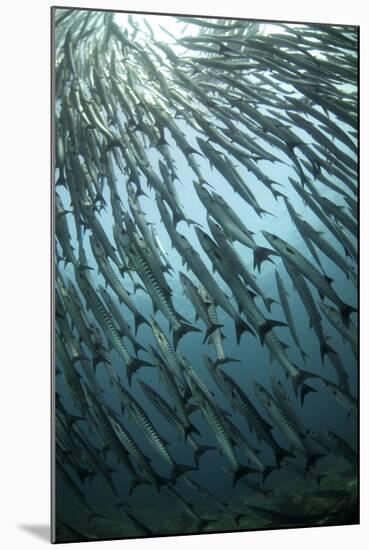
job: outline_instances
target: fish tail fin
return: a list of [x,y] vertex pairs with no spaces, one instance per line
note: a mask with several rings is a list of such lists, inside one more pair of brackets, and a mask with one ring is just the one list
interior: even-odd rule
[[168,479],[170,478],[166,478],[162,476],[157,476],[159,475],[155,476],[154,483],[156,489],[160,494],[161,487],[162,487],[172,480]]
[[272,216],[275,217],[275,215],[268,211],[260,207],[256,207],[258,208],[254,208],[258,216],[261,217],[262,214],[267,214]]
[[149,198],[149,195],[143,191],[143,190],[140,185],[139,187],[136,182],[137,189],[136,192],[136,198],[140,198],[138,197],[143,196]]
[[268,297],[264,298],[263,297],[263,301],[265,305],[265,306],[269,313],[271,311],[271,307],[273,303],[278,303],[277,301],[271,298],[266,298]]
[[147,480],[138,476],[136,476],[132,478],[130,485],[129,492],[129,496],[131,496],[134,490],[140,485],[147,484],[148,482]]
[[340,308],[339,307],[340,311],[343,322],[347,327],[349,323],[349,318],[351,314],[355,313],[358,310],[355,308],[347,304],[342,304]]
[[255,468],[250,468],[246,466],[240,465],[237,469],[232,472],[233,474],[232,487],[234,488],[239,480],[243,477],[253,473],[259,473],[259,470],[253,469]]
[[330,347],[330,345],[325,341],[323,341],[320,345],[320,353],[323,364],[324,362],[324,358],[326,354],[331,353],[336,353],[334,349]]
[[347,279],[351,281],[356,288],[358,283],[358,278],[356,274],[354,272],[350,271],[349,271],[346,276],[347,276]]
[[116,503],[115,507],[115,511],[117,515],[120,511],[124,511],[125,507],[125,504],[121,501],[120,500]]
[[298,372],[298,374],[292,377],[292,381],[294,392],[297,398],[299,387],[300,389],[300,396],[301,406],[303,406],[304,400],[307,394],[311,392],[316,392],[315,389],[304,382],[308,378],[316,378],[319,376],[314,373],[300,369]]
[[286,196],[285,194],[275,189],[271,186],[269,188],[272,193],[275,200],[278,200],[279,197],[285,198]]
[[95,519],[105,519],[105,516],[101,514],[91,511],[89,511],[87,517],[87,522],[90,523]]
[[185,218],[184,220],[187,224],[188,226],[195,225],[203,227],[202,226],[199,222],[198,222],[188,218]]
[[244,321],[239,317],[235,322],[236,336],[237,344],[239,345],[242,333],[247,332],[249,332],[254,335],[254,332],[252,328]]
[[301,388],[300,394],[301,406],[303,406],[305,398],[308,393],[313,393],[317,391],[312,387],[305,383],[302,383]]
[[213,519],[206,519],[202,518],[201,520],[200,518],[197,524],[198,531],[201,532],[208,527],[217,520]]
[[219,46],[219,53],[220,55],[225,54],[223,55],[228,55],[228,53],[238,53],[237,51],[233,49],[228,47],[221,43]]
[[208,338],[215,330],[223,328],[223,326],[225,325],[221,324],[212,323],[207,329],[202,343],[204,344],[207,340]]
[[242,362],[241,360],[226,356],[226,357],[219,359],[217,359],[214,363],[214,368],[223,364],[225,364],[231,362],[238,362],[238,363]]
[[94,270],[94,268],[86,264],[78,264],[78,269],[86,271],[87,271],[91,270],[90,271]]
[[198,447],[194,453],[194,461],[197,467],[199,466],[199,461],[201,457],[205,452],[213,450],[217,450],[217,448],[213,446],[203,445],[198,445]]
[[262,473],[262,483],[264,484],[267,478],[274,470],[279,469],[277,468],[279,467],[270,465],[265,467]]
[[275,327],[282,326],[289,326],[285,323],[277,320],[270,319],[266,319],[264,323],[261,324],[258,328],[259,335],[262,346],[264,343],[265,335]]
[[[127,267],[125,265],[121,265],[118,269],[120,274],[124,277],[125,275],[128,271]],[[126,290],[127,294],[130,294],[127,292]]]
[[72,414],[67,417],[69,418],[66,418],[66,422],[69,428],[71,429],[75,422],[85,419],[81,416],[77,415],[72,415]]
[[88,361],[88,358],[84,355],[82,353],[78,353],[73,357],[71,359],[72,364],[74,364],[81,361]]
[[260,274],[260,269],[263,262],[264,261],[270,261],[274,263],[269,257],[271,255],[277,255],[277,253],[267,248],[258,246],[254,250],[254,266],[253,264],[254,270],[256,267],[258,271]]
[[79,470],[77,473],[78,477],[82,483],[83,485],[86,481],[90,484],[94,476],[94,474],[90,472],[83,470]]
[[141,313],[137,312],[134,313],[135,332],[135,336],[137,333],[138,329],[141,324],[148,324],[149,326],[149,322],[146,319]]
[[192,154],[196,154],[202,157],[205,156],[198,151],[190,146],[186,146],[184,150],[185,154],[187,155]]
[[[186,404],[186,412],[187,416],[188,416],[194,412],[198,409],[198,405]],[[190,391],[188,397],[189,399],[192,395]],[[187,397],[186,398],[187,400]]]
[[113,469],[111,467],[107,473],[107,477],[106,480],[115,496],[119,499],[120,498],[118,493],[117,490],[114,485],[113,480],[112,474],[116,472],[117,471]]
[[325,453],[311,453],[313,454],[309,454],[309,455],[306,462],[304,475],[306,476],[309,471],[314,467],[318,459],[323,458],[321,457],[325,456]]
[[237,526],[241,525],[240,524],[240,521],[245,518],[248,517],[247,514],[235,514],[234,513],[233,518]]
[[199,468],[187,465],[175,464],[175,465],[172,470],[172,472],[171,481],[174,482],[178,479],[177,478],[189,472],[197,470]]
[[55,183],[55,186],[63,185],[62,186],[66,187],[66,179],[64,175],[62,174],[60,174],[60,175]]
[[135,295],[138,290],[142,290],[142,291],[146,292],[146,290],[144,286],[142,284],[135,281],[134,284],[134,289],[133,291]]
[[278,449],[274,451],[275,458],[278,470],[280,468],[282,460],[285,458],[289,457],[291,458],[295,458],[295,455],[289,451],[281,447],[278,447]]
[[328,475],[326,474],[321,474],[317,475],[315,479],[317,483],[318,486],[320,487],[322,479],[323,479]]
[[202,185],[206,185],[212,189],[215,189],[214,186],[213,186],[209,183],[208,182],[208,181],[203,178],[199,178],[199,183]]
[[130,385],[131,385],[132,379],[133,374],[141,367],[154,367],[154,365],[146,361],[139,358],[131,358],[130,362],[126,364],[126,371],[129,384]]
[[147,351],[146,348],[137,342],[134,342],[133,345],[133,347],[135,351],[136,354],[136,356],[139,351],[143,351],[145,352]]
[[172,218],[174,228],[176,228],[177,224],[181,221],[187,221],[183,214],[177,212],[173,212],[172,217],[173,215],[173,220]]
[[181,323],[178,329],[173,329],[173,342],[174,350],[176,350],[179,342],[182,337],[189,332],[202,332],[198,328],[186,323]]
[[184,427],[184,440],[187,441],[189,435],[194,434],[201,435],[199,431],[193,424],[189,423],[188,425]]
[[294,148],[300,146],[305,145],[306,144],[302,141],[297,139],[292,139],[288,141],[287,142],[287,146],[293,155],[295,154],[294,152]]

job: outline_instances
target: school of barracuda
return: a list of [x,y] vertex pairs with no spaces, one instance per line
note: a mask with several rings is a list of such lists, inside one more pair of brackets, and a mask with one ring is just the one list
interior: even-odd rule
[[[58,541],[178,533],[343,523],[356,505],[357,456],[355,447],[357,410],[356,387],[357,353],[356,303],[345,302],[325,266],[333,265],[344,274],[356,298],[357,270],[357,34],[355,27],[274,23],[274,33],[264,33],[265,24],[251,21],[172,16],[177,31],[160,28],[168,40],[155,39],[154,16],[128,15],[123,26],[112,13],[57,8],[55,14],[55,390],[56,533]],[[350,416],[353,436],[350,443],[338,432],[327,429],[323,414],[319,431],[311,429],[303,411],[318,396]],[[265,196],[284,213],[306,248],[296,246],[267,229],[274,212],[262,203]],[[209,457],[220,466],[217,475],[238,499],[225,498],[195,475]],[[304,307],[319,353],[317,362],[310,358],[291,303],[292,297]],[[345,481],[344,488],[329,484],[329,468],[318,470],[329,456],[342,465],[339,478]],[[304,501],[280,502],[278,492],[291,479],[296,480],[294,492],[304,494]],[[133,499],[142,491],[154,498],[151,513],[144,515]],[[166,504],[181,520],[176,524],[160,524],[160,507]],[[114,504],[111,515],[89,491],[98,478],[100,494]],[[342,361],[329,331],[348,345],[352,361]],[[240,352],[254,342],[271,360],[258,360]],[[173,450],[173,429],[186,449],[185,460],[179,460]],[[150,199],[161,223],[153,223],[144,212],[143,201]],[[183,344],[191,337],[198,350],[196,362],[190,360]],[[263,270],[273,268],[272,291],[263,289]],[[73,514],[64,518],[58,494],[65,494]],[[191,194],[196,209],[183,208],[182,196]],[[264,227],[255,233],[247,226],[256,217]],[[286,168],[286,178],[271,177],[276,166]],[[172,289],[176,280],[184,295],[178,300]],[[185,177],[177,166],[179,157],[188,167]],[[226,199],[237,194],[238,212]],[[163,231],[170,240],[172,251],[163,247]],[[195,219],[198,209],[205,213],[206,224]],[[244,379],[231,375],[242,364]],[[299,197],[305,209],[295,206],[294,196]],[[182,270],[171,259],[181,258]],[[225,341],[225,325],[232,324]],[[151,405],[161,418],[151,415]]]

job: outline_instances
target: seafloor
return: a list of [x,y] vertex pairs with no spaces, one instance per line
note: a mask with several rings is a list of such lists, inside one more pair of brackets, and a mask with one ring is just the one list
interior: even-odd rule
[[[238,493],[237,497],[229,499],[228,514],[223,511],[216,512],[216,508],[210,500],[208,506],[204,503],[196,505],[195,514],[201,517],[214,520],[202,529],[202,533],[227,531],[288,528],[350,524],[358,524],[358,486],[356,473],[350,470],[344,460],[335,458],[332,460],[324,459],[307,478],[302,478],[289,474],[276,491],[272,489],[272,480],[264,485],[265,495],[253,493],[246,488],[243,496]],[[149,531],[145,533],[131,522],[124,513],[119,511],[109,519],[100,517],[89,519],[79,506],[75,507],[71,499],[68,509],[59,510],[64,525],[57,526],[57,543],[99,539],[132,538],[150,536]],[[187,534],[199,534],[196,522],[185,513],[177,512],[173,506],[166,508],[161,505],[159,515],[154,508],[134,510],[135,516],[155,536]],[[235,514],[239,516],[237,524],[234,518]],[[73,528],[73,534],[67,527]],[[265,513],[267,509],[273,513]]]

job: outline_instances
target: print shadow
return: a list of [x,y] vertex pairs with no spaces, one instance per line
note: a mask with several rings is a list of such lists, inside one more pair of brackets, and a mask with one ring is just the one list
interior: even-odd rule
[[49,525],[45,524],[32,524],[26,525],[24,524],[17,526],[21,529],[33,535],[39,539],[44,541],[45,542],[49,543],[50,539],[50,529]]

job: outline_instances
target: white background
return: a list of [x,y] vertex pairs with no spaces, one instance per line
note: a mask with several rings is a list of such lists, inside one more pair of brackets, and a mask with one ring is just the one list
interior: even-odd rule
[[[0,545],[7,549],[34,549],[46,546],[48,538],[49,508],[49,256],[49,205],[50,187],[49,164],[49,31],[49,0],[9,0],[1,5],[0,62],[0,201],[1,205],[0,224],[0,423]],[[369,18],[362,0],[289,0],[239,2],[232,0],[216,3],[204,0],[168,1],[106,1],[64,2],[60,0],[58,5],[66,5],[171,12],[204,15],[230,15],[243,17],[361,24],[361,217],[362,252],[361,257],[361,313],[362,317],[361,368],[361,451],[362,459],[361,482],[361,526],[218,535],[210,535],[144,540],[91,543],[102,549],[123,546],[128,549],[187,548],[198,549],[205,545],[259,548],[308,549],[314,548],[355,549],[367,548],[369,538],[368,427],[368,307],[368,183],[368,34]]]

